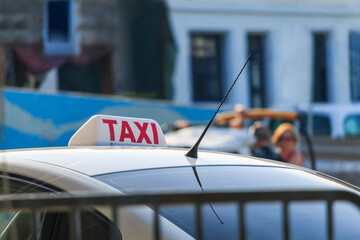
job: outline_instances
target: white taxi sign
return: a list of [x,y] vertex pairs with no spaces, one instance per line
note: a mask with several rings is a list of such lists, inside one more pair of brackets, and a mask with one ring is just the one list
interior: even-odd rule
[[88,120],[72,137],[67,146],[95,146],[93,145],[101,146],[108,145],[147,146],[166,147],[166,141],[163,133],[158,123],[151,119],[136,118],[101,115],[95,115]]

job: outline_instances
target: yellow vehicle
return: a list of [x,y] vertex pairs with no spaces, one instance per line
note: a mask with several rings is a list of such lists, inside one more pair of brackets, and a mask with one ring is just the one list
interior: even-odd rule
[[[285,121],[289,121],[293,122],[297,120],[299,115],[295,112],[291,111],[286,111],[267,109],[263,109],[259,108],[257,109],[253,109],[247,110],[247,118],[254,121],[255,120],[269,119],[274,120]],[[216,124],[221,125],[227,124],[230,119],[234,118],[236,113],[234,112],[223,112],[225,113],[220,113],[216,119],[215,120]]]

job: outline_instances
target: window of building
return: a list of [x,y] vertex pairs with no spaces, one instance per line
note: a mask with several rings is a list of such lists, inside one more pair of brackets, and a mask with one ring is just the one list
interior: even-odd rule
[[248,51],[253,54],[251,61],[249,63],[249,75],[250,97],[250,106],[253,108],[260,108],[267,107],[266,84],[265,64],[266,54],[266,36],[263,34],[248,34]]
[[191,57],[192,71],[193,93],[193,99],[196,101],[208,101],[221,100],[223,96],[222,85],[223,87],[223,81],[222,56],[223,52],[222,45],[222,40],[223,36],[220,34],[192,33],[191,36]]
[[70,2],[66,1],[54,1],[46,3],[48,4],[49,17],[48,18],[48,33],[49,41],[66,41],[68,40],[69,30],[69,6]]
[[328,102],[328,72],[327,63],[327,45],[328,35],[325,33],[313,33],[313,45],[314,49],[313,60],[313,101],[316,102]]
[[79,18],[78,3],[73,0],[53,0],[51,1],[45,1],[44,8],[43,40],[44,46],[44,51],[45,55],[76,55],[80,54],[80,41],[78,31],[79,22]]
[[350,66],[351,96],[353,101],[359,101],[360,99],[360,32],[351,31],[349,39],[350,43],[349,42],[350,50]]

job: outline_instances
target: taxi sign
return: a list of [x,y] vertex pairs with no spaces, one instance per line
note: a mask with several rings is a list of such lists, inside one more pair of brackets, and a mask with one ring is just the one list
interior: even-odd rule
[[166,141],[163,133],[158,123],[151,119],[136,118],[101,115],[95,115],[88,120],[72,137],[67,146],[92,146],[96,145],[99,146],[116,145],[139,146],[147,146],[166,147]]

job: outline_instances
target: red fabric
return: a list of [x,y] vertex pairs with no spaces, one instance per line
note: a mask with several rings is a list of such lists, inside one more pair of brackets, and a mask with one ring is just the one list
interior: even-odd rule
[[294,150],[287,155],[288,156],[283,157],[284,162],[285,162],[289,163],[291,158],[294,156],[297,151],[295,150]]
[[107,47],[85,46],[83,47],[82,48],[81,55],[74,57],[69,57],[68,59],[72,64],[79,65],[84,65],[96,60],[97,60],[103,57],[108,53],[110,52],[110,48],[108,47]]
[[86,46],[82,47],[81,55],[77,56],[45,56],[42,45],[22,45],[20,46],[15,46],[14,48],[15,52],[23,64],[34,74],[42,74],[50,70],[50,69],[59,67],[65,63],[69,62],[76,65],[83,65],[99,59],[106,55],[111,50],[109,47],[95,46]]
[[15,52],[23,64],[28,67],[30,71],[35,74],[41,74],[46,72],[50,70],[51,68],[58,67],[66,62],[67,57],[57,56],[44,56],[42,46],[36,45],[25,45],[21,46],[15,46]]

